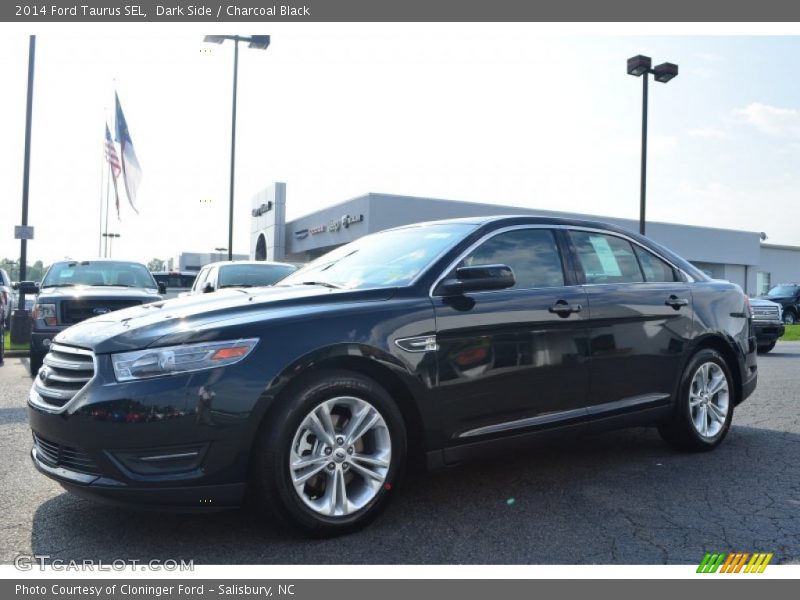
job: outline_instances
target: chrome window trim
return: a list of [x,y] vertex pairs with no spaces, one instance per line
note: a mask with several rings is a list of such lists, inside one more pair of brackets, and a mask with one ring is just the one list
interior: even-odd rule
[[34,380],[30,389],[28,399],[28,403],[38,409],[53,414],[59,414],[64,412],[75,400],[80,398],[85,392],[88,387],[94,382],[98,375],[98,363],[96,354],[90,350],[56,343],[52,343],[50,348],[58,351],[62,348],[65,353],[71,353],[84,355],[92,357],[93,367],[93,376],[68,400],[61,406],[53,406],[40,399],[40,395],[36,390],[36,386],[38,379],[38,371],[34,376]]
[[[555,224],[543,224],[527,224],[508,226],[487,233],[461,253],[442,273],[435,281],[429,291],[429,297],[434,298],[434,290],[445,278],[449,272],[471,252],[481,244],[496,235],[510,231],[525,229],[539,229],[562,230],[568,233],[570,230],[594,232],[617,237],[636,245],[659,258],[685,277],[686,281],[666,282],[625,282],[624,285],[667,283],[695,283],[695,279],[688,273],[673,262],[654,250],[625,234],[600,228],[586,226]],[[608,283],[584,283],[579,285],[588,286],[611,285],[621,285]],[[551,286],[539,288],[523,288],[526,289],[556,289]],[[565,285],[560,287],[577,287]],[[560,255],[562,262],[564,257]]]

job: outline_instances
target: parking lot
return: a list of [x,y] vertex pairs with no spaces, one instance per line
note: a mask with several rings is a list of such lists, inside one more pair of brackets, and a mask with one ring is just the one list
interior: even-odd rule
[[567,563],[698,563],[706,551],[774,551],[773,563],[800,563],[800,342],[781,342],[771,354],[759,358],[760,380],[756,393],[736,411],[732,432],[719,450],[703,455],[678,454],[663,443],[654,429],[634,429],[556,445],[504,458],[469,463],[448,470],[409,477],[386,512],[370,528],[344,538],[313,541],[265,526],[250,509],[210,514],[156,514],[103,506],[70,496],[55,483],[37,473],[29,460],[30,434],[26,420],[25,398],[31,381],[22,358],[8,358],[0,371],[0,563],[10,563],[19,553],[47,555],[64,560],[101,559],[193,559],[197,564],[298,563]]

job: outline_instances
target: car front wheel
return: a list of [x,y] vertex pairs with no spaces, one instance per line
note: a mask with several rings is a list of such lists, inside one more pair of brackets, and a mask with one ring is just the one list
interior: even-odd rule
[[373,520],[385,506],[405,464],[406,433],[401,413],[388,393],[374,381],[353,372],[326,370],[316,374],[291,392],[287,404],[262,429],[255,456],[251,482],[257,505],[264,506],[280,522],[289,521],[309,533],[323,536],[343,534],[358,529]]
[[708,451],[719,445],[728,433],[732,419],[735,393],[731,373],[722,355],[713,349],[702,349],[691,358],[683,373],[676,410],[671,419],[659,426],[660,435],[672,446],[685,451]]
[[794,325],[797,321],[797,317],[793,311],[790,310],[783,313],[783,320],[784,324],[789,325]]
[[40,354],[35,352],[31,350],[29,357],[30,375],[35,378],[43,363],[44,354]]
[[760,354],[764,354],[769,352],[774,349],[776,343],[775,341],[771,342],[771,343],[763,345],[759,345],[757,348],[758,353]]

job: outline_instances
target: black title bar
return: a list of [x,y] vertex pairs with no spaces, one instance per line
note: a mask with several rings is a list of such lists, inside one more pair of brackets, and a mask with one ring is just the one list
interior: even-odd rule
[[545,22],[785,22],[800,21],[800,3],[783,0],[671,0],[667,2],[648,2],[640,0],[302,0],[280,0],[272,3],[261,0],[207,0],[170,2],[146,0],[136,2],[73,0],[3,0],[0,4],[0,22],[303,22],[501,22],[512,21]]

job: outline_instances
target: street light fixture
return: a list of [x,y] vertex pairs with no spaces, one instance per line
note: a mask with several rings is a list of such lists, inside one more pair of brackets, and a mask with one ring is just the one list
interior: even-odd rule
[[640,209],[639,230],[640,234],[645,235],[646,186],[647,142],[648,87],[648,74],[653,74],[656,82],[667,83],[678,75],[678,65],[671,63],[663,63],[653,68],[651,58],[643,55],[638,55],[627,59],[627,70],[628,74],[639,77],[643,75],[642,135],[640,194]]
[[218,260],[222,260],[221,255],[222,252],[227,252],[228,250],[228,248],[222,247],[216,247],[215,250],[218,254]]
[[266,50],[270,43],[270,35],[239,36],[235,35],[206,35],[203,40],[208,43],[222,44],[227,40],[232,40],[234,45],[233,88],[231,130],[230,196],[229,200],[228,257],[232,261],[233,233],[234,193],[235,153],[237,95],[238,61],[238,48],[239,42],[249,42],[248,47],[254,49]]
[[106,232],[102,233],[102,237],[108,238],[108,243],[109,243],[107,251],[107,257],[109,258],[111,257],[112,247],[111,243],[114,238],[119,238],[121,234],[117,233],[111,233]]

